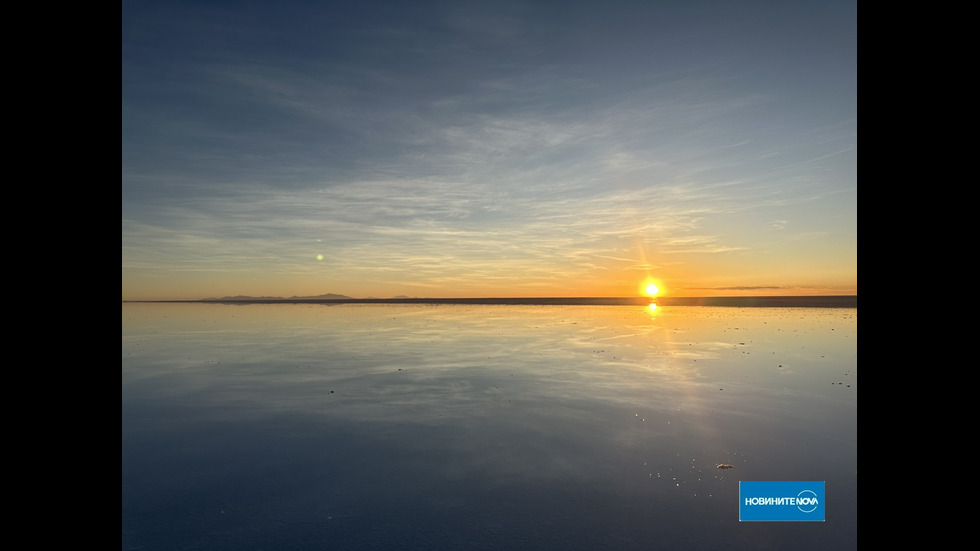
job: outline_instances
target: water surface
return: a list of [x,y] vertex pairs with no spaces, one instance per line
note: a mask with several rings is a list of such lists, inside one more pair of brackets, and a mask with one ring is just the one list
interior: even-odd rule
[[[857,451],[857,308],[773,308],[511,305],[340,304],[123,304],[122,357],[122,549],[488,549],[566,550],[713,549],[856,549]],[[826,480],[825,523],[739,523],[738,480]]]

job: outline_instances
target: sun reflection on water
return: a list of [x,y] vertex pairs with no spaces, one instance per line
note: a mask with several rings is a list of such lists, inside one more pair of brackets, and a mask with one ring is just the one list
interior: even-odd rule
[[659,307],[655,301],[651,301],[645,308],[646,312],[649,316],[651,320],[656,318],[657,314],[659,313],[658,310]]

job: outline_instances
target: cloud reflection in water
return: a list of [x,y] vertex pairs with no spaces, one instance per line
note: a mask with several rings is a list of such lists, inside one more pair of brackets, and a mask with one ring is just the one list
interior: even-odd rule
[[[264,542],[295,549],[334,545],[344,548],[648,549],[651,541],[701,550],[726,545],[760,548],[853,548],[856,544],[856,309],[580,306],[347,305],[128,305],[123,306],[123,546],[249,548]],[[737,521],[737,480],[826,480],[836,523],[820,528],[793,526],[741,526]]]

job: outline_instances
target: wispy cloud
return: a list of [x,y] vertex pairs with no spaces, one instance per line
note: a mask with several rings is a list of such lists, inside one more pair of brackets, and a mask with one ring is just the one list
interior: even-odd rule
[[[684,10],[639,8],[620,11],[581,6],[547,16],[535,5],[517,3],[491,7],[453,6],[438,10],[391,5],[390,17],[325,10],[307,14],[289,7],[271,17],[261,6],[238,12],[181,6],[129,24],[144,27],[124,34],[123,151],[123,270],[238,274],[319,274],[338,284],[371,281],[383,287],[397,281],[428,288],[478,281],[502,287],[564,285],[577,279],[689,264],[701,256],[749,263],[756,254],[780,254],[792,239],[855,241],[855,233],[839,234],[855,216],[855,116],[850,101],[851,51],[824,50],[809,26],[794,48],[838,62],[842,76],[784,77],[779,71],[792,65],[765,44],[765,27],[741,12],[692,20]],[[743,36],[748,28],[758,33],[742,51],[722,37]],[[833,224],[813,214],[833,208]],[[826,25],[850,27],[828,15]]]

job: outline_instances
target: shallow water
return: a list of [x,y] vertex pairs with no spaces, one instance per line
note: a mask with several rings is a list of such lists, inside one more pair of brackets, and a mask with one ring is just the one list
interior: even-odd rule
[[[122,549],[488,549],[566,550],[713,549],[852,549],[857,547],[857,309],[772,308],[593,306],[123,304],[122,355]],[[826,522],[739,523],[738,480],[825,480]]]

